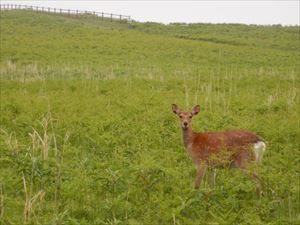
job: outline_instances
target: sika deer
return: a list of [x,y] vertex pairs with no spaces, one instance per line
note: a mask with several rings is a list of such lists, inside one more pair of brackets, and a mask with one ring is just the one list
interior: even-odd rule
[[[212,168],[228,166],[231,168],[235,167],[239,168],[246,172],[250,163],[257,162],[261,162],[266,146],[260,137],[255,134],[248,131],[239,131],[211,132],[196,133],[192,130],[191,125],[192,117],[198,114],[200,110],[200,106],[196,105],[191,112],[181,112],[177,105],[173,104],[172,106],[172,110],[180,119],[183,138],[183,143],[188,153],[191,157],[197,167],[197,173],[195,181],[195,188],[198,189],[206,172],[207,168],[214,169]],[[256,190],[257,194],[261,195],[261,182],[258,176],[253,172],[251,172],[251,176],[256,185]],[[215,183],[215,168],[214,173],[209,176],[210,185]]]

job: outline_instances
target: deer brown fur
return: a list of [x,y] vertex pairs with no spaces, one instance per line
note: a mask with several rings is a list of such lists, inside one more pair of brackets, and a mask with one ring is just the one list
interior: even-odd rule
[[[248,131],[237,130],[233,131],[217,132],[208,132],[198,133],[193,131],[191,125],[192,117],[198,114],[200,110],[200,106],[196,105],[191,112],[181,112],[177,105],[173,104],[172,106],[172,110],[180,119],[183,138],[183,143],[188,153],[197,167],[197,173],[195,183],[195,188],[199,188],[203,178],[208,168],[212,169],[213,168],[228,166],[230,168],[234,167],[239,168],[248,173],[248,165],[253,162],[260,162],[262,158],[262,155],[265,150],[265,145],[261,138],[257,135]],[[251,176],[254,182],[256,183],[257,193],[261,194],[261,182],[257,175],[253,172],[251,172]],[[209,176],[210,184],[214,185],[215,181],[215,169],[214,173]]]

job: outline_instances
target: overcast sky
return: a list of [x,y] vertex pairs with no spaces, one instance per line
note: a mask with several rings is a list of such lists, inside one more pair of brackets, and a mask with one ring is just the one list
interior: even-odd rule
[[289,0],[273,1],[269,0],[265,1],[261,0],[239,0],[227,1],[223,0],[217,1],[216,0],[210,1],[160,1],[156,0],[150,1],[118,1],[114,0],[108,1],[62,1],[5,1],[1,0],[1,4],[9,3],[14,4],[24,4],[38,6],[54,7],[68,9],[88,10],[118,14],[129,15],[135,20],[144,22],[149,21],[166,23],[175,22],[197,22],[220,23],[234,23],[257,24],[271,24],[294,25],[300,25],[299,18],[300,0]]

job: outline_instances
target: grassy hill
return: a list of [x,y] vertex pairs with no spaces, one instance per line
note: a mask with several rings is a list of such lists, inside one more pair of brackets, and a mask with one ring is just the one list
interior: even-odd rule
[[[119,23],[103,21],[91,16],[72,17],[23,11],[1,11],[1,56],[0,63],[1,81],[0,156],[0,220],[2,224],[201,224],[299,224],[300,193],[299,172],[300,155],[299,106],[299,27],[261,26],[249,26],[237,24],[193,24]],[[197,191],[192,188],[196,169],[182,146],[179,123],[171,110],[171,103],[176,103],[188,111],[197,102],[201,107],[201,113],[192,120],[194,129],[200,131],[214,131],[239,128],[251,130],[264,138],[268,147],[262,163],[258,169],[265,186],[264,197],[256,197],[254,184],[238,170],[218,170],[217,185],[211,189],[206,183]]]
[[174,23],[169,25],[165,25],[156,23],[137,23],[132,26],[138,30],[148,33],[152,33],[163,34],[180,38],[194,40],[238,46],[257,47],[290,51],[299,51],[299,46],[296,41],[299,37],[299,27],[295,26],[283,27],[279,25],[266,26],[235,24],[202,24],[200,23],[196,24]]

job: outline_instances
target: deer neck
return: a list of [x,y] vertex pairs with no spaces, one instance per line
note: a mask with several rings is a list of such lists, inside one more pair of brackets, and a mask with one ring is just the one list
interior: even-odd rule
[[189,144],[191,144],[193,142],[194,136],[194,132],[193,132],[191,127],[189,125],[189,127],[185,129],[183,127],[182,129],[183,141],[185,148],[188,148]]

